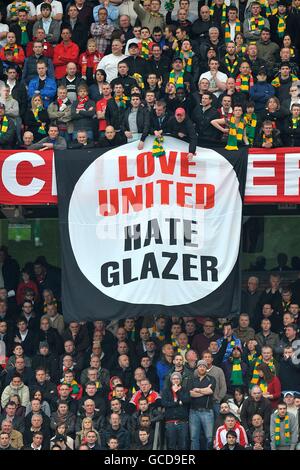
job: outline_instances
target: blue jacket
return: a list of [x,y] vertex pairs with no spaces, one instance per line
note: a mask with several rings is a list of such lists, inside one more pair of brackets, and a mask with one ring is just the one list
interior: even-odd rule
[[273,96],[274,96],[275,92],[274,88],[273,87],[270,83],[264,82],[257,82],[254,86],[250,88],[250,98],[255,104],[255,112],[260,112],[264,110],[266,105],[267,100]]
[[[242,344],[240,340],[240,339],[233,335],[231,340],[227,345],[226,351],[223,358],[223,362],[227,361],[232,352],[233,348],[237,346],[240,347],[240,348],[242,352]],[[222,344],[223,340],[223,337],[217,340],[218,347],[220,348]]]
[[162,360],[158,361],[156,365],[156,371],[159,378],[160,391],[162,391],[164,387],[164,384],[165,378],[171,370],[172,368],[172,364],[167,363],[163,358]]
[[[45,81],[45,83],[44,88],[40,90],[41,97],[42,97],[45,109],[47,109],[49,105],[54,99],[56,95],[57,86],[55,80],[49,77],[47,77]],[[37,75],[36,77],[30,80],[28,87],[28,94],[31,99],[34,95],[36,90],[38,90],[39,81],[39,77]]]

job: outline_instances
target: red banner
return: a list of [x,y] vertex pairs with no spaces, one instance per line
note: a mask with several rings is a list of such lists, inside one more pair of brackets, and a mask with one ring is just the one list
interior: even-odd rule
[[[0,204],[13,205],[17,204],[24,205],[57,204],[56,178],[53,151],[0,150]],[[246,204],[267,203],[300,203],[300,148],[279,148],[277,149],[250,149],[248,159],[247,181],[244,201]]]

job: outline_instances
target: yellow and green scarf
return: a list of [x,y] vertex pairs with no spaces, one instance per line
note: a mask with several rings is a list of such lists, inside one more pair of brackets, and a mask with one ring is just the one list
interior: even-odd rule
[[268,5],[266,8],[266,14],[267,18],[270,16],[276,15],[278,11],[277,4],[271,7]]
[[[222,24],[224,24],[226,22],[227,18],[227,8],[225,2],[225,0],[222,6],[221,23]],[[214,1],[211,5],[210,10],[210,16],[213,17],[215,12],[215,4]]]
[[22,23],[18,22],[19,25],[21,30],[21,44],[22,46],[26,46],[29,41],[29,39],[27,31],[27,24]]
[[[226,23],[225,26],[225,43],[227,43],[231,41],[230,27],[229,23]],[[241,23],[237,18],[236,22],[235,31],[235,35],[240,32],[241,32]]]
[[[280,78],[278,75],[276,78],[272,80],[271,85],[276,88],[281,86]],[[293,83],[293,81],[298,81],[299,79],[293,74],[290,75]]]
[[182,59],[185,65],[185,71],[191,73],[192,69],[193,52],[191,51],[188,52],[188,57],[187,59],[182,51],[180,51],[179,57]]
[[[250,384],[252,388],[253,385],[257,385],[260,378],[257,368],[262,362],[262,356],[260,355],[257,360],[254,367],[252,378]],[[272,360],[267,363],[266,363],[269,367],[271,371],[275,374],[275,368],[273,360]]]
[[159,137],[155,137],[154,142],[153,140],[152,153],[153,157],[161,157],[166,155],[165,151],[163,146],[164,138],[163,136]]
[[136,81],[138,85],[138,86],[140,89],[144,89],[145,87],[144,82],[142,76],[138,73],[134,73],[132,76]]
[[239,74],[237,77],[236,82],[236,86],[239,87],[240,87],[240,91],[244,93],[248,93],[250,90],[250,89],[254,84],[254,80],[252,74],[250,73],[249,75]]
[[176,88],[176,89],[185,87],[184,86],[184,71],[181,71],[176,77],[174,70],[172,69],[169,76],[169,82],[174,84]]
[[241,359],[233,359],[232,362],[232,367],[230,379],[230,383],[235,386],[239,386],[243,385],[243,376],[241,364]]
[[264,379],[260,377],[258,384],[258,385],[263,393],[266,393],[267,391],[268,386],[267,382]]
[[292,118],[292,129],[297,129],[299,126],[300,121],[300,117],[296,118]]
[[236,53],[238,57],[243,59],[245,55],[246,51],[246,46],[242,46],[241,49],[242,50]]
[[15,1],[13,1],[10,10],[10,17],[15,17],[20,9],[23,9],[27,11],[28,13],[29,9],[26,1],[22,1],[21,3],[22,4],[17,7],[16,4],[19,2]]
[[241,143],[243,139],[243,135],[245,126],[244,120],[242,118],[239,122],[237,128],[235,118],[233,115],[230,120],[230,125],[228,137],[227,144],[225,148],[227,150],[238,150],[238,143]]
[[[282,420],[277,416],[276,415],[275,422],[275,436],[274,434],[275,440],[275,446],[277,447],[281,445],[281,432],[280,434],[281,422]],[[284,418],[284,428],[285,444],[290,444],[291,435],[289,417],[287,413]]]
[[141,57],[146,60],[148,60],[150,55],[150,44],[152,43],[152,39],[151,38],[147,38],[149,39],[143,40],[141,42]]
[[166,337],[165,333],[158,331],[156,325],[154,324],[152,328],[151,338],[155,338],[162,342],[163,341],[165,341]]
[[38,117],[40,110],[41,112],[43,108],[40,106],[39,106],[33,110],[33,114],[37,123],[40,123],[40,125],[38,129],[38,133],[44,135],[46,135],[46,131],[45,127],[41,121],[40,122],[39,115]]
[[256,128],[257,122],[257,117],[255,113],[247,114],[247,112],[244,116],[245,123],[246,129],[246,134],[249,142],[252,147],[254,141]]
[[171,336],[171,343],[174,348],[177,348],[178,346],[177,338],[172,335]]
[[264,19],[260,14],[257,18],[253,17],[251,17],[250,22],[250,29],[251,31],[255,31],[255,30],[259,29],[260,32],[263,28],[265,24],[265,20]]
[[127,105],[129,101],[129,97],[125,96],[127,95],[124,95],[120,96],[115,96],[114,98],[117,104],[120,108],[125,109],[127,108]]
[[277,34],[279,38],[283,38],[286,28],[286,21],[287,15],[281,16],[283,15],[277,15],[278,20],[277,29]]
[[14,57],[17,57],[19,54],[19,49],[17,45],[18,44],[14,44],[13,49],[11,48],[12,47],[8,45],[4,46],[4,50],[12,50],[13,54]]
[[239,64],[239,60],[237,59],[236,58],[233,64],[229,61],[228,57],[228,53],[226,53],[225,56],[225,62],[227,70],[229,74],[229,76],[234,77],[238,68]]
[[7,132],[8,128],[8,120],[6,116],[4,114],[2,121],[2,123],[0,133],[0,137],[1,137]]

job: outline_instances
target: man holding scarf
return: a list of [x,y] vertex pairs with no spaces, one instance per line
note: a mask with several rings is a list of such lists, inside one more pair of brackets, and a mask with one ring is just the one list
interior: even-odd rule
[[251,5],[251,16],[249,19],[245,19],[243,25],[244,34],[245,38],[249,41],[257,41],[260,37],[261,31],[265,28],[270,29],[270,25],[269,20],[261,16],[261,8],[260,3],[255,1]]
[[283,38],[285,34],[289,34],[293,38],[293,29],[294,25],[292,19],[290,15],[287,11],[287,5],[285,0],[278,0],[278,10],[277,14],[270,16],[269,18],[271,33],[271,40],[277,43],[281,48],[282,46]]
[[33,23],[29,22],[28,13],[25,9],[20,9],[17,14],[18,16],[18,21],[14,23],[14,24],[10,26],[10,31],[14,32],[16,37],[16,42],[22,46],[25,52],[27,44],[32,40],[33,32],[32,34],[33,28]]
[[8,61],[7,60],[5,52],[9,51],[12,55],[10,61],[18,65],[23,65],[25,58],[24,50],[21,46],[17,44],[16,40],[16,36],[14,32],[11,31],[7,33],[7,44],[0,51],[0,59],[4,62]]
[[280,402],[277,406],[277,410],[271,415],[270,426],[271,446],[271,450],[294,450],[296,446],[298,439],[298,425],[296,417],[291,413],[287,413],[287,406],[284,402]]

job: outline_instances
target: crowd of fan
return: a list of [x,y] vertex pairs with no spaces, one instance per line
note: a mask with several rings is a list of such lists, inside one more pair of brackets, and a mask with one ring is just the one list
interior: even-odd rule
[[259,0],[216,0],[212,1],[166,0],[162,5],[160,0],[66,0],[1,1],[0,10],[0,148],[50,149],[112,147],[135,140],[140,151],[148,135],[153,135],[158,155],[163,151],[163,136],[170,135],[189,142],[189,158],[195,153],[196,146],[223,146],[231,151],[243,146],[267,147],[300,146],[299,50],[300,46],[300,0]]
[[128,449],[147,450],[153,448],[156,423],[160,423],[160,442],[171,450],[204,450],[213,448],[217,450],[291,450],[299,448],[300,390],[299,332],[300,318],[300,277],[288,286],[282,285],[279,272],[270,273],[268,289],[259,289],[259,278],[249,276],[247,288],[242,294],[242,313],[236,318],[169,317],[157,316],[128,318],[118,321],[71,322],[65,325],[60,302],[60,270],[41,257],[27,264],[20,273],[18,264],[3,246],[0,250],[0,324],[1,379],[0,450],[27,449],[79,450]]

